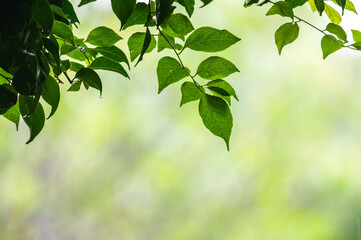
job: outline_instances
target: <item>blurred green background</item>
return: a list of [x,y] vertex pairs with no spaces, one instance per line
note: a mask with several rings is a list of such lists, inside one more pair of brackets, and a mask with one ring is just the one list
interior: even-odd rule
[[[278,56],[273,36],[274,32],[287,19],[278,17],[264,17],[268,7],[243,9],[243,1],[219,0],[205,8],[197,9],[192,19],[196,28],[207,25],[228,30],[242,38],[241,42],[220,54],[235,63],[241,72],[227,78],[237,91],[240,102],[233,102],[234,127],[229,152],[221,139],[214,136],[203,126],[194,101],[180,108],[180,83],[167,88],[161,95],[157,95],[156,62],[164,54],[148,53],[142,62],[130,72],[131,81],[112,73],[102,73],[104,89],[102,100],[97,91],[66,92],[68,84],[61,86],[63,92],[59,110],[47,123],[42,133],[29,145],[24,144],[28,137],[28,130],[22,122],[19,132],[3,117],[0,122],[0,240],[32,239],[63,240],[83,239],[92,240],[114,239],[131,240],[153,239],[160,240],[212,240],[277,240],[282,239],[301,240],[339,240],[360,239],[361,195],[361,59],[359,54],[345,49],[323,61],[320,45],[321,35],[302,23],[299,40],[285,47],[282,56]],[[86,37],[87,32],[101,24],[117,30],[120,24],[110,11],[108,1],[99,1],[78,9],[81,25],[77,32],[79,37]],[[198,64],[210,55],[187,50],[182,54],[185,64],[194,72]],[[327,19],[321,20],[306,7],[295,11],[321,28],[327,25]],[[342,27],[360,27],[360,17],[347,12]],[[119,34],[126,39],[134,32],[143,30],[135,26]],[[128,53],[126,40],[121,40],[117,45]],[[361,12],[360,3],[355,2]]]

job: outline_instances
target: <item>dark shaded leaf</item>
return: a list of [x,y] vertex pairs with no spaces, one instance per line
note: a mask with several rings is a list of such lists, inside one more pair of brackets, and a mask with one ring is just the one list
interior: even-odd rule
[[127,64],[129,69],[130,67],[129,62],[126,55],[125,54],[122,50],[115,46],[112,46],[108,47],[98,47],[94,49],[102,55],[116,62],[123,62]]
[[175,0],[157,0],[156,3],[156,12],[157,24],[158,26],[162,24],[165,19],[171,14],[172,10],[172,5],[174,1]]
[[67,16],[70,20],[70,22],[74,24],[75,23],[80,23],[76,13],[74,10],[73,5],[67,0],[63,0],[63,5],[62,9],[63,11]]
[[19,105],[17,101],[16,105],[15,105],[9,109],[6,113],[3,114],[3,118],[4,117],[15,124],[16,126],[16,130],[18,130],[19,123],[20,119],[20,114]]
[[318,11],[320,16],[321,16],[325,8],[324,1],[325,0],[314,0],[315,5],[317,10]]
[[149,8],[147,4],[145,3],[137,3],[135,8],[132,14],[127,21],[123,26],[123,30],[124,30],[129,27],[136,25],[143,25],[146,23],[149,11]]
[[118,63],[113,61],[108,58],[104,57],[97,57],[88,67],[88,68],[93,69],[104,70],[116,72],[128,78],[129,78],[128,74],[127,73],[123,67]]
[[189,17],[191,17],[194,11],[194,9],[195,1],[193,0],[178,0],[177,2],[184,7]]
[[149,28],[147,26],[146,31],[146,32],[142,48],[139,58],[136,64],[134,65],[137,66],[140,61],[142,61],[144,55],[148,49],[150,45],[152,38]]
[[72,31],[68,25],[62,22],[58,21],[55,20],[53,23],[52,30],[51,28],[51,33],[61,38],[70,43],[73,43],[74,41],[74,37]]
[[44,30],[44,31],[48,33],[52,29],[54,18],[52,11],[48,2],[49,1],[43,0],[37,0],[35,8],[34,13],[33,15],[38,24],[40,24]]
[[[223,96],[232,96],[238,101],[239,101],[235,91],[233,87],[227,82],[223,80],[219,79],[212,81],[207,83],[206,86],[210,88],[218,88],[223,90],[227,92],[228,93]],[[212,89],[215,91],[217,90]]]
[[12,83],[13,86],[18,93],[27,96],[36,94],[35,93],[36,83],[36,79],[32,72],[27,65],[23,65],[15,74]]
[[[144,33],[136,32],[138,33],[134,33],[128,40],[128,46],[130,54],[130,57],[132,62],[141,54],[143,47],[145,39],[146,33]],[[154,36],[151,36],[151,41],[149,46],[145,53],[148,53],[152,51],[156,46],[156,42]]]
[[60,99],[60,91],[59,86],[57,82],[52,76],[48,76],[44,83],[42,85],[42,91],[41,95],[44,100],[52,107],[51,112],[48,117],[48,119],[55,113],[58,107]]
[[80,7],[89,3],[97,1],[95,0],[81,0],[81,1],[78,6],[79,7]]
[[162,24],[161,26],[163,30],[166,34],[170,36],[179,38],[183,40],[185,36],[194,30],[194,28],[192,24],[189,19],[185,15],[178,13],[177,14],[173,14],[166,19]]
[[82,68],[76,73],[75,78],[76,78],[88,84],[89,86],[94,88],[100,91],[100,96],[102,93],[102,83],[100,78],[98,74],[92,69],[86,68]]
[[117,16],[121,23],[121,30],[123,26],[124,26],[132,14],[135,8],[136,4],[136,0],[111,0],[112,9],[115,15]]

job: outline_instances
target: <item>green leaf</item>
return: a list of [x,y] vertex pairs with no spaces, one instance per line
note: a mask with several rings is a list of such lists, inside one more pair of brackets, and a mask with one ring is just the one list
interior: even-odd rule
[[287,2],[291,5],[292,9],[293,8],[304,5],[308,0],[284,0]]
[[17,94],[10,90],[12,88],[11,85],[7,84],[2,84],[4,85],[0,85],[0,108],[10,108],[16,104],[17,102]]
[[51,112],[48,117],[48,119],[55,113],[58,107],[60,99],[60,91],[59,86],[57,82],[52,76],[48,76],[47,78],[42,85],[42,94],[41,92],[42,98],[52,107]]
[[312,11],[313,12],[317,11],[316,4],[315,6],[315,1],[313,0],[308,0],[308,3]]
[[[152,38],[152,36],[150,32],[149,27],[147,27],[146,30],[146,32],[142,48],[139,58],[136,64],[134,65],[137,66],[140,61],[142,61],[144,55],[148,49],[150,45]],[[155,44],[154,46],[153,50],[155,48]]]
[[56,40],[54,39],[49,39],[45,38],[43,39],[44,45],[45,47],[48,51],[53,57],[55,61],[58,66],[60,65],[60,61],[59,46]]
[[[144,33],[136,32],[138,33],[134,33],[128,40],[128,46],[130,53],[131,62],[132,62],[140,55],[143,48],[143,46],[146,34]],[[149,46],[146,52],[147,53],[151,52],[156,46],[156,42],[154,36],[151,36],[151,41]]]
[[76,60],[84,62],[88,59],[87,58],[79,49],[75,49],[75,50],[70,52],[66,54],[67,56]]
[[170,57],[163,57],[163,58],[159,60],[157,68],[158,88],[158,94],[163,91],[163,89],[170,85],[171,84],[175,83],[188,76],[186,70],[182,68],[181,64],[175,59]]
[[156,3],[156,14],[157,24],[158,26],[162,24],[165,19],[171,14],[172,10],[172,5],[174,1],[175,0],[157,0]]
[[337,39],[343,40],[345,43],[347,40],[347,35],[346,33],[341,26],[331,23],[329,23],[326,28],[326,30],[330,33],[334,34],[335,35],[339,38]]
[[28,141],[25,143],[27,144],[33,141],[36,136],[40,133],[44,126],[45,122],[45,116],[43,108],[40,102],[37,106],[36,110],[30,115],[28,114],[31,112],[34,105],[34,100],[32,97],[28,97],[20,95],[19,100],[19,102],[20,112],[23,118],[23,119],[29,128],[30,132],[30,137]]
[[[160,52],[167,48],[170,49],[172,49],[171,45],[167,42],[169,41],[174,47],[176,45],[174,37],[172,37],[163,32],[162,31],[163,35],[159,32],[158,37],[158,52]],[[168,40],[168,41],[164,38],[166,37]]]
[[314,0],[315,5],[317,10],[318,11],[320,16],[321,16],[325,8],[324,0]]
[[50,5],[52,11],[54,15],[54,17],[55,19],[60,21],[66,24],[70,23],[69,22],[69,20],[61,8],[55,5]]
[[206,86],[215,91],[218,91],[213,88],[218,88],[224,90],[224,91],[229,94],[226,94],[223,96],[233,96],[238,102],[239,100],[233,87],[227,82],[223,80],[219,79],[212,81],[207,83]]
[[121,30],[123,26],[124,26],[132,14],[135,8],[136,4],[136,0],[111,0],[112,9],[115,15],[117,16],[121,23]]
[[242,5],[246,8],[252,6],[252,5],[257,3],[260,1],[258,0],[245,0],[244,5]]
[[79,81],[77,81],[73,82],[73,83],[67,91],[71,91],[75,92],[80,90],[81,84],[83,82]]
[[[81,69],[76,73],[75,78],[76,78],[88,84],[89,86],[94,88],[100,91],[100,95],[102,95],[102,83],[100,78],[98,74],[92,69],[86,68],[82,68],[84,69]],[[71,89],[67,90],[70,91],[70,90]]]
[[51,28],[51,33],[61,38],[70,43],[73,43],[74,41],[74,37],[72,31],[69,26],[62,22],[58,21],[55,20],[53,23],[52,30]]
[[194,11],[194,9],[195,1],[193,0],[178,0],[177,2],[184,7],[189,17],[191,17]]
[[127,73],[123,67],[118,63],[113,61],[108,58],[104,57],[98,57],[87,67],[91,69],[96,69],[103,70],[112,71],[120,74],[128,78],[130,78],[129,77]]
[[325,6],[325,12],[327,16],[330,20],[332,23],[337,24],[337,25],[341,23],[342,19],[339,13],[334,9],[330,6],[326,4],[324,4]]
[[5,71],[5,70],[0,67],[0,84],[7,83],[9,83],[7,79],[5,78],[11,79],[14,77],[9,73]]
[[344,10],[346,5],[346,0],[335,0],[338,5],[341,6],[342,10],[342,16],[344,14]]
[[207,52],[215,52],[222,51],[226,49],[241,40],[241,39],[237,37],[228,31],[226,30],[220,30],[210,27],[202,27],[195,30],[187,39],[185,43],[184,48],[189,48],[193,50]]
[[285,17],[289,17],[293,19],[294,18],[294,14],[291,6],[288,2],[284,1],[280,1],[278,2],[277,2],[270,8],[266,14],[266,16],[275,15],[279,15]]
[[27,96],[36,94],[35,93],[36,83],[36,79],[32,72],[27,65],[23,65],[17,71],[14,76],[12,83],[13,86],[18,93]]
[[214,0],[200,0],[203,2],[203,6],[200,7],[203,7],[207,5],[213,1]]
[[127,64],[129,69],[130,67],[129,62],[126,55],[125,54],[122,50],[115,46],[111,46],[109,47],[99,47],[95,48],[95,50],[105,57],[106,57],[116,62],[123,62]]
[[78,6],[79,7],[80,7],[89,3],[97,1],[95,0],[81,0],[81,1]]
[[15,105],[9,109],[6,113],[3,114],[3,118],[4,117],[15,124],[16,126],[16,130],[18,130],[19,123],[20,119],[20,114],[19,105],[17,101],[16,105]]
[[123,30],[131,26],[138,25],[143,25],[146,23],[148,15],[149,9],[148,5],[145,3],[140,3],[137,3],[135,8],[132,14],[127,21],[123,26]]
[[[346,0],[346,4],[345,9],[353,12],[356,14],[358,14],[354,5],[350,0]],[[333,2],[335,2],[337,4],[336,0],[333,0]]]
[[62,9],[63,11],[67,16],[70,20],[71,23],[76,24],[74,23],[79,23],[79,20],[75,11],[74,10],[73,5],[67,0],[63,0],[63,4]]
[[81,64],[76,62],[70,62],[70,69],[75,72],[77,72],[81,69],[85,67]]
[[321,40],[321,46],[323,54],[323,59],[326,59],[326,57],[342,48],[342,44],[338,44],[337,42],[338,42],[336,38],[334,36],[330,35],[325,35]]
[[208,80],[213,80],[221,78],[225,78],[231,74],[239,71],[235,65],[231,62],[221,57],[216,56],[212,56],[201,62],[197,70],[197,74],[201,77]]
[[278,49],[279,54],[281,55],[281,50],[282,52],[283,47],[293,42],[297,39],[299,32],[299,27],[297,23],[286,23],[276,30],[275,35],[275,42]]
[[166,19],[162,24],[161,26],[163,30],[166,34],[170,36],[179,38],[183,40],[185,36],[194,30],[194,28],[192,24],[189,19],[185,15],[178,13],[177,14],[173,14]]
[[49,1],[43,0],[37,0],[36,2],[35,9],[33,15],[37,23],[41,25],[44,31],[48,33],[52,29],[54,18],[52,11],[48,2]]
[[86,40],[86,42],[99,47],[106,47],[114,45],[117,42],[122,39],[122,38],[111,29],[104,26],[100,26],[92,30],[89,34]]
[[213,134],[222,138],[223,138],[227,146],[228,151],[229,149],[229,144],[230,136],[232,131],[233,123],[233,119],[232,114],[227,103],[221,98],[205,94],[201,99],[199,103],[199,113],[206,128],[210,130]]
[[70,62],[67,58],[67,60],[62,60],[61,63],[62,67],[61,71],[63,72],[68,70],[69,69],[71,65],[70,66]]
[[193,82],[189,82],[187,81],[182,84],[181,89],[182,96],[180,106],[181,106],[189,102],[196,101],[200,99],[204,93],[204,89],[202,88],[198,88]]
[[357,30],[350,30],[352,31],[353,39],[355,42],[361,42],[361,32]]

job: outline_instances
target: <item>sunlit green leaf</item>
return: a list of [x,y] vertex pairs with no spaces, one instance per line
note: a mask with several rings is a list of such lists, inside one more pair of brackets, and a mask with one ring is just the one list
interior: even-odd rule
[[[213,88],[218,88],[222,89],[228,93],[228,95],[228,96],[232,96],[238,101],[239,101],[235,91],[233,87],[227,82],[223,80],[219,79],[216,80],[212,81],[211,81],[206,84],[206,86],[212,89]],[[227,95],[223,95],[226,96],[227,96]]]
[[325,8],[324,10],[327,16],[330,20],[331,22],[335,24],[340,24],[342,20],[342,19],[339,13],[333,8],[327,4],[324,4]]
[[135,25],[143,25],[146,23],[149,11],[149,6],[145,3],[140,3],[137,3],[135,8],[132,14],[127,21],[123,26],[123,30],[124,30],[129,27]]
[[111,0],[112,9],[115,15],[117,16],[121,23],[121,29],[128,20],[132,14],[135,8],[136,4],[136,0]]
[[83,82],[79,81],[75,81],[70,87],[67,91],[71,91],[75,92],[80,90],[81,84]]
[[86,42],[99,47],[106,47],[114,45],[117,42],[122,39],[122,38],[111,29],[104,26],[100,26],[92,30],[89,34],[86,40]]
[[292,9],[293,8],[304,5],[308,0],[284,0],[287,2],[291,5]]
[[74,41],[74,37],[72,31],[68,25],[62,22],[54,20],[52,28],[50,32],[57,36],[61,38],[70,43],[73,43]]
[[163,57],[163,58],[159,60],[157,68],[158,88],[158,94],[165,88],[171,84],[175,83],[188,76],[187,72],[183,69],[181,65],[176,59],[169,57]]
[[204,91],[202,88],[198,88],[193,82],[189,82],[187,81],[182,84],[181,89],[182,96],[180,106],[184,105],[186,103],[198,100],[201,98]]
[[194,11],[194,9],[195,1],[193,0],[178,0],[177,2],[184,7],[189,17],[191,17]]
[[79,71],[81,69],[85,67],[81,64],[76,62],[70,62],[70,69],[75,72]]
[[8,110],[7,112],[2,115],[4,117],[15,124],[16,126],[17,131],[18,129],[20,119],[20,115],[19,104],[17,101],[16,105],[15,105]]
[[213,80],[221,78],[225,78],[231,74],[239,71],[235,65],[231,62],[224,58],[215,56],[213,56],[208,58],[200,63],[197,70],[197,74],[201,77],[208,80]]
[[108,47],[98,47],[94,49],[102,55],[116,62],[123,62],[127,64],[129,69],[130,67],[129,62],[127,57],[123,51],[117,47],[115,46],[112,46]]
[[172,47],[171,45],[175,46],[175,41],[174,37],[172,37],[163,32],[161,34],[159,31],[158,38],[158,52],[160,52],[167,48],[170,49],[172,49]]
[[294,15],[291,5],[287,2],[285,1],[279,1],[272,5],[272,6],[268,11],[266,14],[266,16],[275,15],[279,15],[285,17],[289,17],[293,19]]
[[330,33],[331,33],[335,35],[341,40],[343,40],[345,43],[347,39],[347,35],[346,33],[341,26],[331,23],[329,23],[326,28],[326,30]]
[[[134,33],[128,40],[128,46],[130,53],[130,57],[132,62],[140,55],[143,48],[143,46],[146,34],[144,33],[136,32],[138,33]],[[154,36],[151,36],[151,41],[149,46],[145,53],[147,53],[151,52],[156,46],[156,42]]]
[[282,52],[283,47],[295,41],[297,38],[299,34],[299,27],[297,23],[286,23],[276,30],[275,35],[275,42],[278,49],[279,54],[281,55],[281,50]]
[[63,0],[63,4],[62,9],[67,16],[69,18],[71,23],[79,23],[79,20],[75,11],[74,10],[73,5],[68,1],[70,0]]
[[206,94],[202,96],[202,97],[199,103],[199,113],[206,128],[207,128],[215,135],[223,138],[226,143],[228,151],[229,149],[229,141],[232,130],[233,124],[233,118],[231,112],[227,103],[221,98]]
[[88,68],[93,69],[104,70],[116,72],[128,78],[129,78],[128,74],[127,73],[123,67],[118,63],[113,61],[108,58],[104,57],[97,57],[88,67]]
[[241,40],[241,39],[237,37],[228,31],[226,30],[220,30],[210,27],[202,27],[195,30],[187,39],[185,43],[184,48],[189,48],[193,50],[199,51],[210,52],[215,52],[222,51],[226,49]]
[[323,54],[323,59],[324,59],[331,54],[337,51],[342,48],[342,44],[338,43],[337,39],[333,36],[331,35],[326,35],[322,38],[321,42],[321,46]]
[[161,26],[163,30],[166,34],[170,36],[179,38],[183,40],[184,40],[184,37],[192,31],[195,29],[189,19],[185,15],[178,13],[177,14],[173,14],[164,21]]
[[[144,41],[142,47],[142,49],[140,53],[139,58],[135,66],[137,66],[140,61],[142,61],[144,55],[148,49],[151,43],[152,39],[152,36],[154,40],[154,38],[151,34],[148,26],[146,29],[146,31]],[[154,47],[153,50],[155,47],[154,45]]]
[[361,42],[361,32],[357,30],[350,30],[352,31],[353,39],[355,42]]

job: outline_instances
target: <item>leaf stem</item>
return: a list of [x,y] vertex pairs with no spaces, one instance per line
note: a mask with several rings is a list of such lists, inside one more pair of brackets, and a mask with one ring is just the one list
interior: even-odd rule
[[66,72],[64,71],[63,73],[71,85],[72,83],[73,85],[74,81],[70,79]]

